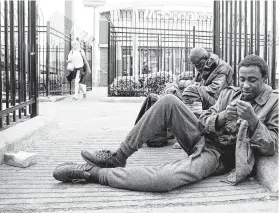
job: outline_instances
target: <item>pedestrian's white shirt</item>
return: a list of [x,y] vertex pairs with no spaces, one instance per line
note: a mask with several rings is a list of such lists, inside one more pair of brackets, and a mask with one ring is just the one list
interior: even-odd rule
[[81,54],[84,54],[84,51],[81,49],[77,49],[79,50],[71,50],[68,55],[68,60],[72,62],[75,68],[78,68],[83,67],[84,63],[83,64],[83,59]]

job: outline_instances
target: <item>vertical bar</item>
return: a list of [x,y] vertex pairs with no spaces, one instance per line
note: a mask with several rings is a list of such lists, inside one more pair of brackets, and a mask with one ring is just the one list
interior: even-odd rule
[[[230,1],[230,36],[229,40],[230,38],[229,51],[229,63],[232,67],[232,50],[233,52],[232,45],[233,39],[232,39],[233,23],[233,3],[234,2]],[[234,74],[235,76],[235,73]]]
[[[23,99],[25,102],[27,98],[26,95],[26,74],[27,70],[26,65],[26,42],[25,25],[25,3],[26,2],[22,1],[22,9],[23,17],[22,21],[23,29],[23,34],[21,40],[22,38],[23,43],[23,47],[22,54],[23,59],[22,63],[23,69],[22,75],[23,73]],[[24,112],[24,116],[28,115],[27,114],[26,106],[23,110]]]
[[214,11],[215,9],[214,16],[214,34],[213,39],[214,37],[213,45],[213,49],[214,47],[213,51],[215,54],[220,55],[220,2],[218,1],[214,1]]
[[[110,21],[108,21],[108,66],[107,70],[108,74],[108,96],[111,96],[110,89],[110,36],[111,34]],[[123,61],[122,63],[122,70],[123,68]],[[123,56],[123,53],[122,54]]]
[[260,53],[260,1],[256,1],[256,10],[257,14],[255,14],[256,16],[256,33],[255,31],[256,35],[256,45],[255,49],[256,48],[255,52],[258,56]]
[[[2,78],[2,69],[0,69],[0,111],[4,110],[3,109],[2,104],[2,92],[3,94],[2,87],[2,83],[3,85]],[[0,15],[0,49],[2,52],[2,23],[1,25],[2,21],[2,16]],[[3,127],[3,120],[1,116],[0,121],[0,129],[4,128]],[[0,1],[0,13],[2,12],[2,5]],[[0,62],[2,62],[2,54],[0,54]]]
[[29,7],[30,13],[29,23],[31,27],[30,34],[30,41],[31,43],[29,44],[30,48],[30,64],[31,84],[31,93],[32,97],[35,101],[31,106],[31,118],[32,118],[38,115],[39,111],[38,106],[38,100],[37,73],[37,41],[36,34],[37,28],[36,17],[37,13],[36,8],[36,1],[31,1],[27,3],[29,3]]
[[[31,50],[30,46],[31,42],[31,13],[30,2],[28,2],[28,34],[27,43],[28,59],[27,65],[28,67],[28,77],[27,81],[28,95],[28,99],[30,100],[32,99],[32,95],[31,93],[32,89],[31,84]],[[30,115],[32,112],[32,107],[29,106],[29,107],[28,111]]]
[[[22,81],[23,83],[22,74],[23,71],[22,62],[24,59],[23,60],[22,54],[23,46],[24,42],[21,41],[22,37],[23,32],[24,33],[23,29],[24,30],[22,23],[22,19],[24,18],[22,11],[22,1],[18,1],[17,3],[18,7],[18,83],[19,89],[18,87],[19,93],[19,103],[23,102],[22,101]],[[19,109],[19,119],[21,119],[21,113],[22,109]]]
[[[167,16],[168,20],[167,21],[168,28],[167,35],[168,36],[167,49],[168,53],[167,51],[167,63],[168,67],[167,69],[169,75],[170,67],[170,59],[169,55],[170,51],[170,22],[169,24],[170,20],[170,16]],[[165,72],[164,74],[164,79],[165,77]]]
[[230,2],[226,1],[226,10],[225,15],[226,13],[225,18],[225,61],[228,62],[228,25],[229,27],[228,21],[229,15],[228,17],[229,12],[228,9],[229,3]]
[[272,45],[272,59],[271,76],[271,85],[273,89],[275,89],[276,83],[276,1],[273,1],[273,10],[272,27],[273,40]]
[[[71,50],[71,44],[72,38],[72,34],[70,34],[69,37],[69,50]],[[47,54],[49,54],[48,58],[50,55],[50,39],[49,37],[49,42],[47,47],[48,49]],[[69,88],[70,92],[69,90],[70,96],[72,93],[72,84],[73,83],[69,82]],[[49,67],[49,58],[48,61],[48,66],[47,64],[45,65]],[[49,81],[48,83],[48,89],[49,87]],[[50,36],[50,32],[48,35]],[[49,71],[48,72],[49,74]]]
[[[237,65],[241,60],[242,56],[241,57],[242,53],[242,1],[240,0],[239,3],[239,30],[238,34],[239,32],[238,36],[239,34],[238,39],[238,61]],[[234,78],[236,78],[237,87],[239,85],[238,80],[238,75]]]
[[[184,31],[185,29],[184,35],[185,33],[185,39],[184,43],[185,42],[184,57],[184,62],[185,60],[184,65],[184,71],[188,71],[188,56],[187,52],[188,54],[188,49],[189,49],[187,45],[187,39],[188,37],[187,32],[186,28],[187,29],[186,25],[187,21],[186,20],[186,15],[185,17],[185,25],[184,23],[185,28]],[[190,30],[189,31],[190,33]]]
[[[46,96],[49,96],[50,95],[49,90],[50,86],[49,84],[50,72],[49,68],[50,66],[50,23],[48,20],[47,24],[46,39]],[[71,86],[71,83],[70,84]]]
[[253,18],[254,20],[253,11],[253,0],[251,0],[250,5],[251,3],[250,8],[250,54],[254,53],[253,52],[253,43],[254,45],[253,40]]
[[248,40],[247,35],[247,27],[248,29],[247,22],[247,12],[248,14],[247,5],[247,1],[245,1],[244,4],[244,58],[248,53],[248,47],[247,38]]
[[222,52],[221,57],[224,58],[224,46],[225,48],[224,43],[224,30],[225,26],[224,21],[226,14],[224,13],[224,9],[225,5],[224,4],[224,0],[222,2]]
[[[195,46],[195,37],[196,35],[195,26],[193,26],[193,49]],[[195,68],[194,67],[192,68],[193,72],[193,76],[195,76]]]
[[55,60],[55,72],[56,76],[58,73],[59,67],[58,69],[59,63],[58,64],[59,61],[58,56],[59,54],[58,45],[56,45],[55,50],[55,57],[56,55]]
[[[13,1],[9,1],[10,11],[9,15],[10,21],[10,70],[11,76],[10,74],[11,79],[11,83],[10,84],[11,88],[11,92],[12,106],[15,106],[16,99],[15,101],[16,95],[16,85],[15,66],[15,52],[14,33],[14,3]],[[16,113],[14,110],[13,115],[13,122],[17,121],[16,120]]]
[[[157,72],[159,72],[160,68],[159,70],[160,64],[160,58],[159,55],[160,57],[159,51],[160,53],[160,42],[159,44],[160,40],[159,34],[158,33],[157,43],[158,47],[157,45]],[[157,20],[156,18],[156,22],[157,24]],[[156,30],[157,32],[157,28],[156,26]]]
[[158,16],[156,12],[156,27],[157,41],[157,72],[159,72],[160,68],[160,34],[158,32],[158,25],[157,27],[158,23]]
[[[6,79],[5,77],[6,83],[6,87],[5,85],[6,91],[6,109],[10,108],[9,107],[9,96],[10,98],[9,89],[9,82],[10,84],[9,77],[9,56],[9,50],[8,30],[9,23],[8,22],[8,2],[6,1],[4,1],[4,26],[5,30],[4,34],[5,48],[5,71]],[[10,123],[9,116],[9,112],[6,117],[6,125],[9,125]]]
[[266,0],[265,3],[265,7],[264,11],[265,9],[264,15],[265,13],[264,26],[264,60],[267,61],[267,31],[268,15],[268,1]]
[[234,10],[234,52],[233,50],[234,58],[234,63],[233,61],[234,67],[233,65],[234,73],[233,77],[234,81],[234,84],[236,87],[237,83],[237,68],[236,70],[237,64],[237,17],[238,19],[237,10],[237,1],[233,2],[235,3]]
[[216,33],[217,27],[216,28],[217,23],[217,13],[219,13],[219,11],[217,9],[217,1],[214,0],[213,5],[213,24],[214,22],[213,27],[213,52],[216,53],[216,43],[217,31]]

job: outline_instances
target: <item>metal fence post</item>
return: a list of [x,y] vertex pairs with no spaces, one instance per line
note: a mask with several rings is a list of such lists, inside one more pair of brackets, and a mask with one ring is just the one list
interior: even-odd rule
[[[195,42],[196,34],[196,30],[194,25],[193,28],[193,49],[195,46],[196,40]],[[194,67],[192,68],[193,72],[193,76],[195,76],[195,68]]]
[[50,23],[48,20],[47,24],[46,39],[46,96],[49,96],[49,81],[50,73],[49,69],[50,63]]
[[[5,76],[6,86],[5,84],[6,90],[6,109],[9,108],[9,100],[10,92],[9,94],[10,89],[9,82],[9,62],[8,57],[9,53],[8,44],[9,46],[8,33],[9,29],[8,28],[9,24],[8,19],[8,2],[6,1],[4,1],[4,33],[5,51],[5,60],[4,58],[5,63],[4,67],[5,71]],[[10,114],[7,114],[6,119],[6,124],[8,125],[10,124],[9,115]]]
[[110,22],[108,22],[108,63],[107,67],[108,73],[108,96],[112,96],[110,94],[110,82],[111,84],[110,79],[110,38],[111,34],[110,29]]
[[[0,110],[1,112],[3,108],[2,105],[2,94],[3,90],[2,89],[3,85],[2,78],[2,69],[0,69]],[[3,125],[3,120],[1,116],[0,121],[0,129],[2,129]],[[0,47],[2,47],[2,32],[0,32]],[[4,60],[2,58],[2,54],[0,54],[0,61]],[[2,16],[0,16],[0,23],[2,23]],[[1,2],[0,1],[0,11],[2,6]]]
[[276,38],[277,40],[276,35],[276,1],[273,1],[273,13],[272,22],[273,26],[272,31],[273,37],[272,35],[273,40],[272,45],[272,54],[271,71],[271,85],[273,89],[275,89],[276,83]]
[[[9,2],[10,10],[9,16],[10,20],[10,59],[10,71],[11,75],[10,76],[11,96],[12,102],[12,106],[15,106],[16,102],[16,85],[15,66],[15,54],[14,29],[14,2],[12,1]],[[13,122],[17,121],[16,120],[16,114],[14,110],[13,115]]]
[[37,67],[37,36],[36,38],[37,24],[36,19],[37,19],[36,15],[37,15],[36,5],[36,1],[29,1],[30,16],[29,20],[30,30],[30,42],[29,46],[30,50],[30,71],[31,77],[30,81],[31,85],[31,95],[35,102],[31,105],[31,117],[33,117],[37,116],[39,112],[38,106],[38,87],[37,82],[38,84]]
[[[69,41],[70,39],[69,44],[69,50],[71,50],[72,34],[68,35],[70,36],[70,38]],[[72,93],[72,84],[73,83],[69,82],[70,88],[69,86],[70,92],[70,96]]]

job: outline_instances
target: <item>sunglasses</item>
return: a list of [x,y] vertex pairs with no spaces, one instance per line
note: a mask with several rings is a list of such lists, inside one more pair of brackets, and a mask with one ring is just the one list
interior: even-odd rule
[[204,59],[209,59],[205,56],[204,56],[200,58],[197,62],[189,64],[194,68],[196,68],[200,66],[200,62]]

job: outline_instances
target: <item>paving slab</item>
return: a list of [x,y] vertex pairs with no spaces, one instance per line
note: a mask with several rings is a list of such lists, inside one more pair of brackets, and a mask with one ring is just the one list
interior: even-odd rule
[[[73,212],[77,213],[82,212],[122,212],[193,212],[259,212],[274,213],[278,211],[277,194],[271,193],[255,179],[249,179],[236,186],[231,186],[220,181],[225,176],[217,176],[208,178],[200,182],[192,184],[164,193],[138,192],[118,189],[96,184],[81,184],[61,183],[52,178],[52,172],[58,164],[69,161],[80,163],[84,162],[80,155],[81,150],[117,149],[133,125],[142,103],[100,102],[101,97],[93,93],[88,93],[88,98],[84,100],[73,101],[70,97],[55,103],[56,109],[55,119],[56,127],[47,134],[33,141],[32,145],[25,148],[25,151],[37,153],[37,164],[27,168],[18,168],[5,165],[0,165],[0,212]],[[150,148],[145,146],[128,159],[127,166],[135,166],[156,165],[187,157],[183,150],[172,148],[173,140],[168,146],[161,148]]]

